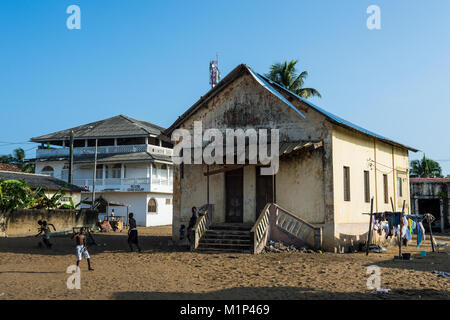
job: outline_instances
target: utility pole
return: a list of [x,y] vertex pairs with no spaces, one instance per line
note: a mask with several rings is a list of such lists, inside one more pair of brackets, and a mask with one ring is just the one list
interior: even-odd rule
[[92,202],[91,209],[93,209],[94,208],[95,196],[96,175],[97,169],[97,159],[98,143],[98,139],[95,139],[95,149],[94,162],[93,179]]
[[73,185],[73,164],[74,158],[73,154],[74,148],[74,134],[73,130],[71,130],[70,135],[70,146],[69,165],[68,183]]

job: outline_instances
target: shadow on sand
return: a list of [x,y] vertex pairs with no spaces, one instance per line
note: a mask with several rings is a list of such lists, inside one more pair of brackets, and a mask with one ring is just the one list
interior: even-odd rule
[[[39,237],[32,236],[24,237],[0,238],[0,253],[36,254],[39,255],[62,255],[73,254],[75,249],[75,242],[71,239],[71,235],[65,236],[53,236],[50,241],[54,246],[50,249],[43,247],[39,249],[38,243],[43,240]],[[109,232],[111,233],[95,233],[94,238],[97,245],[92,245],[88,247],[90,253],[93,254],[105,252],[128,252],[127,232],[117,233]],[[189,251],[187,247],[180,247],[173,243],[170,236],[139,236],[139,244],[142,249],[142,253],[173,252]]]
[[450,293],[446,291],[440,291],[427,289],[423,290],[402,290],[392,291],[388,294],[377,295],[373,294],[369,291],[367,293],[357,292],[333,292],[318,290],[311,288],[287,287],[240,287],[202,293],[168,292],[118,292],[113,295],[113,299],[128,300],[237,300],[315,300],[319,299],[334,300],[380,300],[403,299],[450,299]]

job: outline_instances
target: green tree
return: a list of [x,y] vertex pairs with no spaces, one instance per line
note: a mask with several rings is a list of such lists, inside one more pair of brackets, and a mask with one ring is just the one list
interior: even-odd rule
[[304,71],[299,74],[297,74],[295,67],[299,60],[291,60],[290,62],[286,61],[283,63],[278,62],[274,64],[270,67],[270,72],[267,74],[265,76],[275,82],[305,99],[307,99],[313,96],[322,97],[318,90],[311,88],[304,88],[304,81],[308,75],[308,71]]
[[429,178],[439,178],[443,177],[442,174],[442,170],[438,162],[427,158],[426,159],[425,154],[421,160],[415,160],[411,161],[410,177]]
[[32,206],[36,203],[36,193],[31,190],[28,185],[24,181],[18,180],[0,180],[0,212],[12,211],[14,210],[28,208]]
[[22,148],[18,148],[14,150],[12,155],[1,155],[0,158],[0,163],[11,164],[15,165],[20,168],[23,172],[32,173],[34,173],[34,166],[26,161],[25,158],[25,152]]

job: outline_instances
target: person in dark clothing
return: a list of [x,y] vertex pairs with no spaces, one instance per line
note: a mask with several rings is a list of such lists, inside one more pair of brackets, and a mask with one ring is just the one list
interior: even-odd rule
[[40,227],[39,228],[39,233],[35,236],[37,237],[41,235],[42,233],[44,234],[42,240],[44,244],[45,244],[47,248],[51,249],[52,245],[52,243],[50,243],[50,232],[51,234],[50,226],[52,226],[55,232],[57,230],[53,224],[48,224],[45,220],[43,221],[39,220],[38,223]]
[[187,230],[187,236],[189,241],[192,242],[192,232],[199,217],[199,213],[197,208],[196,207],[192,207],[192,215],[189,222]]
[[133,217],[134,215],[135,214],[131,213],[129,215],[129,225],[128,238],[128,242],[130,249],[131,252],[133,252],[133,246],[131,245],[135,244],[138,249],[139,252],[141,252],[141,249],[138,243],[138,235],[136,221]]

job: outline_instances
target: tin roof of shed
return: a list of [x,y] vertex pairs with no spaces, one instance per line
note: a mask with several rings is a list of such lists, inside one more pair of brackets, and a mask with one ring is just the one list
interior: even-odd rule
[[282,95],[281,92],[306,104],[313,109],[325,116],[327,120],[335,124],[377,139],[389,144],[410,150],[414,152],[418,151],[418,149],[402,144],[354,124],[331,113],[315,105],[309,101],[299,96],[287,89],[281,86],[262,75],[252,70],[248,65],[240,64],[234,69],[216,86],[207,92],[205,96],[203,96],[172,124],[164,133],[168,136],[187,119],[212,98],[224,89],[231,83],[240,76],[246,73],[252,75],[257,82],[279,99],[292,108],[302,117],[305,118],[305,115]]
[[450,182],[450,178],[410,178],[410,183],[448,183]]

